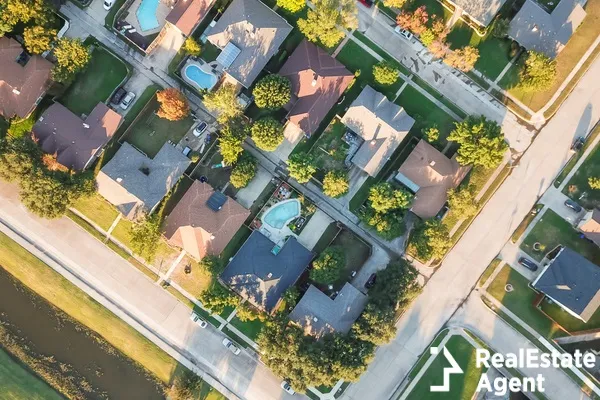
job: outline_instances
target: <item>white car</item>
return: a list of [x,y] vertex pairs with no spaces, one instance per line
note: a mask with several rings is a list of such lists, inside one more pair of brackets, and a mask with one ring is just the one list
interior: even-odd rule
[[131,104],[134,100],[136,96],[135,93],[129,91],[121,101],[119,105],[119,106],[122,110],[126,110]]
[[394,30],[397,33],[402,37],[408,40],[412,39],[413,38],[413,34],[409,31],[405,29],[403,29],[399,26],[396,26]]
[[112,8],[116,1],[117,0],[104,0],[103,3],[103,5],[104,9],[108,11],[109,10]]
[[190,316],[190,319],[200,327],[202,328],[206,328],[208,324],[207,321],[206,321],[200,317],[197,313],[193,312],[192,313]]
[[205,130],[207,129],[208,125],[205,121],[200,121],[200,123],[195,127],[193,131],[193,135],[196,137],[200,137]]
[[238,355],[241,351],[232,341],[227,338],[224,338],[222,344],[227,348],[235,355]]
[[288,382],[285,380],[281,382],[281,388],[285,390],[288,394],[293,395],[295,394],[295,392]]

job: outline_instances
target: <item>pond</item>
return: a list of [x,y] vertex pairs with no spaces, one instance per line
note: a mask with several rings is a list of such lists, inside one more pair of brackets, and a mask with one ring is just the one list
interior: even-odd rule
[[22,285],[2,268],[0,268],[0,330],[0,344],[12,353],[18,351],[37,363],[53,377],[53,381],[60,382],[61,387],[71,389],[70,394],[83,394],[86,399],[164,399],[162,385],[150,376],[147,372],[106,342],[98,335],[70,318],[65,314]]

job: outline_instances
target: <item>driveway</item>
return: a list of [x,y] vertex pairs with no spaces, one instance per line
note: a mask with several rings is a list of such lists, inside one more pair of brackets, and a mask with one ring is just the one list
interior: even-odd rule
[[266,187],[273,177],[269,171],[259,165],[255,176],[246,187],[239,190],[236,195],[236,201],[246,208],[250,208],[256,200]]
[[334,220],[321,210],[317,208],[317,210],[310,219],[298,237],[298,241],[305,247],[310,250],[312,250],[319,240],[325,231]]
[[[109,11],[105,10],[103,6],[104,0],[92,0],[91,4],[86,8],[84,9],[86,13],[99,23],[104,25],[106,17]],[[116,3],[113,7],[117,7]]]
[[145,58],[144,63],[147,67],[159,68],[164,71],[168,71],[168,67],[170,62],[177,53],[185,41],[185,38],[179,30],[167,24],[166,32],[164,36],[157,47],[153,50],[151,54]]
[[565,201],[569,198],[552,185],[544,194],[540,200],[542,204],[551,209],[563,218],[568,221],[573,225],[575,225],[586,215],[586,210],[583,208],[581,212],[576,212],[564,205]]
[[[542,270],[542,266],[532,257],[525,252],[520,249],[518,245],[508,241],[500,253],[500,257],[503,261],[529,280],[532,281],[537,277]],[[524,257],[528,259],[538,265],[538,270],[534,272],[524,267],[518,263],[519,258]]]

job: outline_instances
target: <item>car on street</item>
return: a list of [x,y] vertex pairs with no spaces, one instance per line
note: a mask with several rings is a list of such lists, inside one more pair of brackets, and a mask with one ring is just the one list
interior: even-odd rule
[[119,105],[119,107],[123,110],[125,110],[131,105],[134,100],[136,96],[135,93],[131,92],[128,92],[121,101]]
[[281,382],[281,388],[287,392],[288,394],[293,395],[295,394],[295,392],[289,383],[285,380]]
[[520,263],[519,264],[532,271],[536,271],[538,268],[538,266],[532,261],[525,257],[520,257],[518,261]]
[[196,137],[200,137],[203,132],[207,129],[208,125],[205,121],[201,121],[194,129],[193,131],[193,135]]
[[103,5],[104,9],[108,11],[109,10],[112,8],[116,1],[117,0],[104,0]]
[[235,355],[238,355],[241,351],[232,341],[227,338],[224,338],[222,344],[227,348]]
[[199,316],[196,312],[192,312],[191,316],[190,314],[190,319],[201,328],[206,328],[208,324],[207,321],[206,321]]
[[571,150],[576,151],[578,151],[582,149],[585,142],[585,138],[580,136],[581,137],[576,138],[573,143],[571,147]]
[[112,97],[111,98],[111,103],[114,105],[119,105],[125,96],[126,96],[127,92],[123,87],[119,87],[114,93]]
[[373,287],[375,285],[376,281],[376,273],[372,273],[365,284],[365,288],[369,289]]
[[357,0],[361,3],[366,7],[369,8],[371,8],[374,2],[372,1],[374,0]]
[[571,199],[567,199],[564,203],[564,205],[572,210],[577,213],[581,212],[583,208],[578,204],[572,200]]
[[413,38],[413,34],[409,31],[405,29],[403,29],[399,26],[394,27],[394,31],[400,35],[402,37],[408,40],[409,40]]

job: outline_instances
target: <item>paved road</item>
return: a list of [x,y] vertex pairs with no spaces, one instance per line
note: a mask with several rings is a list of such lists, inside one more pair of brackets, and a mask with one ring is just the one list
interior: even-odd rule
[[587,134],[591,128],[600,118],[600,63],[596,60],[555,116],[541,131],[529,149],[520,160],[519,164],[486,205],[480,214],[445,260],[440,270],[430,279],[423,292],[398,322],[398,335],[391,343],[378,349],[375,359],[359,382],[349,387],[344,396],[345,399],[363,399],[368,398],[387,399],[404,378],[418,357],[426,348],[436,333],[452,316],[471,291],[487,266],[500,251],[507,240],[538,199],[544,193],[569,157],[569,149],[574,137]]
[[223,333],[213,328],[200,329],[189,320],[190,309],[153,282],[123,259],[66,217],[55,220],[40,219],[27,212],[20,202],[15,185],[0,182],[0,196],[2,204],[0,208],[0,220],[7,222],[23,237],[85,279],[93,288],[124,310],[146,328],[188,355],[188,359],[215,378],[240,398],[257,400],[295,398],[288,395],[280,389],[280,380],[265,366],[257,360],[255,353],[244,351],[237,357],[222,346]]

